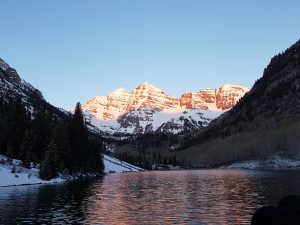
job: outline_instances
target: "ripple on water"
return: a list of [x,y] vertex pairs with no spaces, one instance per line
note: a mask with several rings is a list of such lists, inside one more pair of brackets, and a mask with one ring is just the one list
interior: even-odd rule
[[266,204],[276,204],[281,197],[288,194],[295,194],[300,193],[299,171],[252,171],[230,170],[201,170],[197,171],[157,172],[150,172],[110,175],[98,180],[88,181],[79,181],[67,184],[20,187],[0,188],[0,224],[18,223],[23,224],[117,224],[227,224],[233,225],[238,224],[248,224],[255,209]]

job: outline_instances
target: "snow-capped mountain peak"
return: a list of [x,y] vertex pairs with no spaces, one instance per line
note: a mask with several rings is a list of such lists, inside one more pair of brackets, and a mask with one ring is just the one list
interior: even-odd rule
[[159,88],[158,88],[153,85],[146,82],[140,85],[131,92],[131,97],[130,97],[126,111],[129,112],[135,110],[146,108],[150,108],[159,111],[165,110],[171,108],[177,107],[180,105],[179,104],[178,100],[174,97],[170,96],[165,93]]
[[122,96],[124,94],[128,94],[126,93],[130,94],[129,93],[125,88],[121,87],[117,89],[112,92],[109,96]]
[[97,97],[82,105],[83,110],[87,119],[93,127],[97,127],[98,129],[112,134],[121,133],[129,134],[159,131],[177,133],[205,126],[213,119],[234,106],[237,102],[249,89],[245,87],[236,85],[225,85],[216,89],[209,88],[195,92],[185,93],[179,99],[169,95],[164,92],[159,88],[147,82],[146,82],[133,89],[130,93],[125,88],[119,88],[106,97],[104,96]]
[[163,91],[159,88],[150,83],[146,82],[143,83],[138,86],[138,87],[133,90],[133,92],[136,90],[142,90],[149,93],[150,92],[161,92]]

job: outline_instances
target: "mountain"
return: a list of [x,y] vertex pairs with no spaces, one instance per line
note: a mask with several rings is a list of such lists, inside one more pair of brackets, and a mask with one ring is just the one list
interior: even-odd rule
[[266,69],[265,69],[262,77],[256,81],[253,87],[230,111],[214,121],[206,128],[189,136],[182,136],[179,144],[182,148],[178,155],[184,163],[199,166],[213,166],[248,160],[264,159],[278,154],[285,157],[296,158],[300,158],[300,41],[298,41],[284,52],[273,57]]
[[[103,163],[100,156],[101,155],[103,139],[98,135],[88,131],[86,127],[79,103],[77,105],[73,115],[46,102],[41,92],[25,81],[21,79],[16,70],[9,66],[2,58],[0,61],[0,154],[11,159],[18,159],[22,167],[29,169],[34,165],[39,164],[39,174],[41,179],[50,180],[59,176],[59,174],[65,173],[65,175],[79,173],[77,172],[90,174],[93,173],[99,174],[103,172]],[[12,172],[16,171],[12,164]],[[35,174],[37,174],[37,168],[35,168]],[[2,164],[7,162],[0,162]]]
[[39,90],[35,88],[20,77],[15,69],[9,66],[4,60],[0,58],[0,99],[2,99],[6,102],[10,101],[14,99],[21,99],[23,104],[24,104],[28,111],[32,112],[38,109],[42,108],[49,111],[54,115],[59,116],[64,116],[67,112],[63,110],[53,106],[47,102],[44,98],[42,94]]
[[188,109],[192,109],[194,108],[212,111],[225,111],[231,109],[240,99],[243,96],[250,90],[244,86],[232,85],[225,85],[217,89],[213,89],[209,88],[195,92],[187,93],[183,94],[179,100],[180,101],[180,105]]
[[210,121],[232,108],[239,100],[242,96],[250,90],[246,87],[234,85],[225,85],[216,89],[207,89],[183,94],[179,99],[167,94],[160,89],[149,83],[143,83],[130,92],[122,88],[116,90],[107,96],[100,96],[93,99],[82,105],[86,120],[92,129],[96,129],[110,134],[119,135],[123,135],[140,134],[154,132],[164,132],[177,134],[204,127],[208,125]]

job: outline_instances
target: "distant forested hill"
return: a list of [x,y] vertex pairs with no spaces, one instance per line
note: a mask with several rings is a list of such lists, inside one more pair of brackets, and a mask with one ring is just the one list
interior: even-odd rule
[[180,141],[181,151],[177,154],[181,161],[185,163],[200,166],[213,166],[251,159],[262,159],[277,153],[281,154],[288,157],[299,157],[300,153],[300,40],[284,52],[273,57],[267,68],[265,69],[262,77],[256,81],[252,89],[230,111],[214,121],[206,128],[196,133],[181,137]]

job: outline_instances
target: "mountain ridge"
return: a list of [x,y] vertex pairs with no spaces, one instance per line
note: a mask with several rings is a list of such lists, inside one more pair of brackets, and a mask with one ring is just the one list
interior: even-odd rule
[[19,76],[18,72],[2,59],[0,57],[0,97],[3,101],[8,102],[14,100],[20,99],[28,111],[31,113],[38,110],[47,110],[57,117],[65,116],[68,112],[62,109],[56,107],[46,101],[43,96],[42,92],[29,83],[24,80]]
[[188,137],[184,136],[180,141],[181,150],[179,154],[181,160],[187,164],[191,163],[197,166],[212,167],[229,163],[268,158],[277,154],[285,157],[300,158],[300,152],[300,81],[300,39],[297,42],[283,52],[273,57],[268,65],[264,70],[263,76],[257,80],[250,91],[244,96],[240,102],[221,118],[216,119],[206,128]]
[[179,98],[169,95],[157,87],[145,81],[144,83],[139,85],[130,92],[123,88],[118,88],[107,96],[98,96],[88,101],[81,106],[87,120],[93,127],[105,132],[112,134],[136,134],[159,131],[162,132],[179,133],[207,126],[210,121],[228,110],[240,100],[250,89],[239,85],[224,85],[219,88],[213,89],[206,89],[195,92],[190,92],[183,94]]

